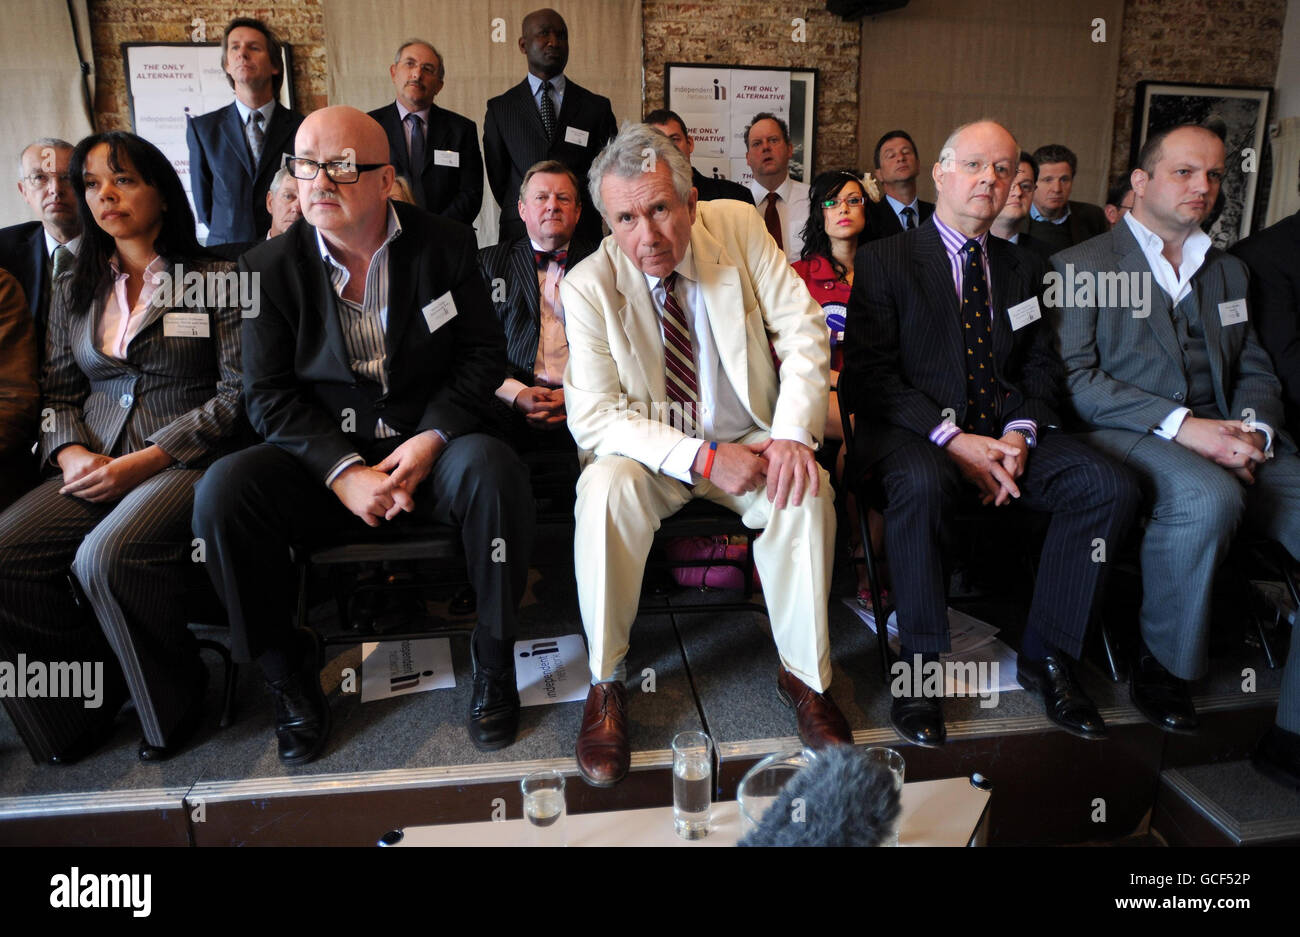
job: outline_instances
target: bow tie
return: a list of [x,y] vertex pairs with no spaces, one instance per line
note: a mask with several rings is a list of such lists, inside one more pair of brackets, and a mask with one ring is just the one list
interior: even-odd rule
[[567,257],[567,249],[562,249],[554,251],[539,251],[534,249],[536,264],[539,270],[546,270],[550,262],[553,260],[562,267],[565,265]]

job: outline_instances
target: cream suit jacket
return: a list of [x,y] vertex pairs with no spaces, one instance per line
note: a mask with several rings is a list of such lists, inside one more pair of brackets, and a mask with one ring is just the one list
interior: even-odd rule
[[[829,336],[823,313],[750,206],[737,201],[698,202],[690,237],[696,269],[723,370],[758,429],[801,427],[820,445],[828,408]],[[664,419],[655,418],[667,402],[663,338],[658,315],[644,274],[620,249],[613,236],[607,236],[597,250],[568,273],[560,284],[570,355],[565,375],[565,401],[570,432],[587,459],[613,454],[634,458],[655,472],[684,434]],[[769,341],[781,363],[778,376]]]

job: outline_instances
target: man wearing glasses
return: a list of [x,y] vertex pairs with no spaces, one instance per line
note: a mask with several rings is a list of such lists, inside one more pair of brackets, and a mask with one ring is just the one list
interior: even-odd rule
[[11,273],[21,286],[34,321],[38,356],[43,357],[44,329],[48,316],[51,285],[56,273],[61,274],[70,269],[81,234],[81,226],[74,194],[67,174],[72,146],[61,139],[43,138],[25,147],[20,156],[18,190],[38,220],[0,229],[0,267]]
[[1019,230],[1020,224],[1029,211],[1038,175],[1037,163],[1029,153],[1022,150],[1020,154],[1018,168],[1009,190],[1005,206],[994,221],[990,230],[992,234],[1036,253],[1046,261],[1050,255],[1050,250],[1045,242]]
[[267,442],[218,461],[206,474],[196,499],[194,531],[206,543],[208,571],[228,610],[236,659],[258,661],[273,695],[280,760],[292,765],[313,759],[325,747],[330,719],[311,642],[291,629],[295,596],[289,545],[332,537],[359,538],[369,526],[383,538],[416,520],[460,527],[470,580],[478,595],[479,623],[471,643],[475,670],[467,724],[472,742],[485,751],[513,742],[520,710],[512,661],[516,611],[525,584],[534,518],[527,473],[509,446],[478,431],[505,367],[504,340],[478,267],[475,238],[466,226],[388,199],[394,178],[387,137],[378,122],[352,107],[329,107],[312,113],[301,125],[287,167],[297,180],[303,217],[285,234],[254,247],[240,259],[241,276],[255,276],[261,306],[242,328],[245,402],[252,425]]

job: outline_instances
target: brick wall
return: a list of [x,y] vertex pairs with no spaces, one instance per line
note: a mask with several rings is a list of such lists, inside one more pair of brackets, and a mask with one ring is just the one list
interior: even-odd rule
[[[643,0],[643,19],[646,110],[664,106],[664,63],[669,62],[770,65],[781,67],[818,68],[816,131],[814,154],[814,172],[855,165],[860,31],[858,23],[847,23],[826,11],[824,3],[754,2],[747,0],[717,0],[711,3],[670,2],[666,0]],[[793,42],[794,18],[803,18],[805,42]]]
[[237,16],[252,16],[267,22],[279,37],[293,46],[293,83],[299,111],[306,113],[326,104],[324,33],[320,0],[277,0],[273,3],[251,4],[200,2],[179,3],[167,0],[89,0],[96,85],[95,112],[101,130],[130,130],[130,114],[120,44],[124,42],[190,42],[195,16],[204,19],[209,41],[219,41],[226,22]]
[[1177,0],[1126,0],[1121,47],[1112,156],[1112,178],[1128,167],[1136,84],[1142,80],[1229,85],[1272,86],[1277,74],[1287,0]]

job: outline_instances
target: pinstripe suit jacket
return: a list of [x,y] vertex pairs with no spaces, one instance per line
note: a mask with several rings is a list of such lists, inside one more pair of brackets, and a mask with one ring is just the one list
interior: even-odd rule
[[[41,463],[51,463],[59,449],[77,443],[91,451],[115,457],[156,444],[184,468],[202,468],[241,443],[242,412],[240,358],[241,311],[237,305],[214,307],[184,305],[179,294],[171,306],[154,305],[128,347],[126,360],[110,359],[95,346],[95,325],[103,300],[97,300],[89,311],[69,310],[68,278],[61,279],[53,294],[42,386],[42,407],[53,411],[53,428],[40,434]],[[172,312],[201,313],[209,319],[209,338],[166,337],[164,333],[164,317]],[[229,261],[204,259],[184,262],[184,273],[228,272],[235,268]]]
[[[478,254],[479,265],[489,290],[493,295],[493,306],[505,332],[507,357],[506,375],[530,386],[534,383],[534,372],[540,332],[540,292],[534,251],[528,236],[484,248]],[[570,243],[565,267],[566,273],[595,250],[591,243],[575,236]],[[498,300],[492,283],[499,278],[505,284],[506,296]]]
[[[1102,304],[1075,306],[1067,278],[1061,308],[1052,312],[1067,373],[1067,407],[1090,430],[1089,441],[1122,461],[1137,440],[1157,427],[1174,409],[1184,405],[1189,388],[1168,295],[1151,280],[1149,315],[1136,317],[1133,307]],[[1249,321],[1223,327],[1218,304],[1247,297],[1248,273],[1243,261],[1212,247],[1191,282],[1205,334],[1220,419],[1243,419],[1246,410],[1278,432],[1285,426],[1279,383]],[[1122,222],[1108,232],[1053,255],[1051,264],[1059,274],[1114,272],[1151,277],[1149,264],[1129,226]],[[1280,451],[1292,451],[1295,447],[1280,435]]]
[[[523,233],[523,224],[518,215],[517,200],[524,173],[535,163],[547,159],[556,159],[564,163],[578,178],[584,208],[576,231],[593,244],[601,239],[600,215],[590,203],[587,191],[587,175],[595,157],[618,130],[609,99],[582,88],[566,76],[566,86],[557,120],[556,138],[548,144],[540,113],[527,78],[504,93],[489,100],[484,123],[483,154],[489,183],[494,197],[501,207],[501,238],[511,239]],[[586,144],[580,144],[565,139],[568,129],[587,133]]]
[[[901,427],[925,436],[943,421],[945,408],[954,410],[956,425],[965,425],[967,402],[965,350],[958,299],[947,254],[933,221],[914,229],[864,245],[855,258],[855,276],[848,309],[840,397],[867,422]],[[1045,265],[1039,257],[991,234],[985,242],[991,277],[995,374],[1004,396],[1000,421],[1031,418],[1042,428],[1060,423],[1057,407],[1061,389],[1061,363],[1052,346],[1051,328],[1042,318],[1013,332],[1006,309],[1042,293]],[[889,453],[878,444],[901,438],[899,434],[860,433],[871,462]]]

